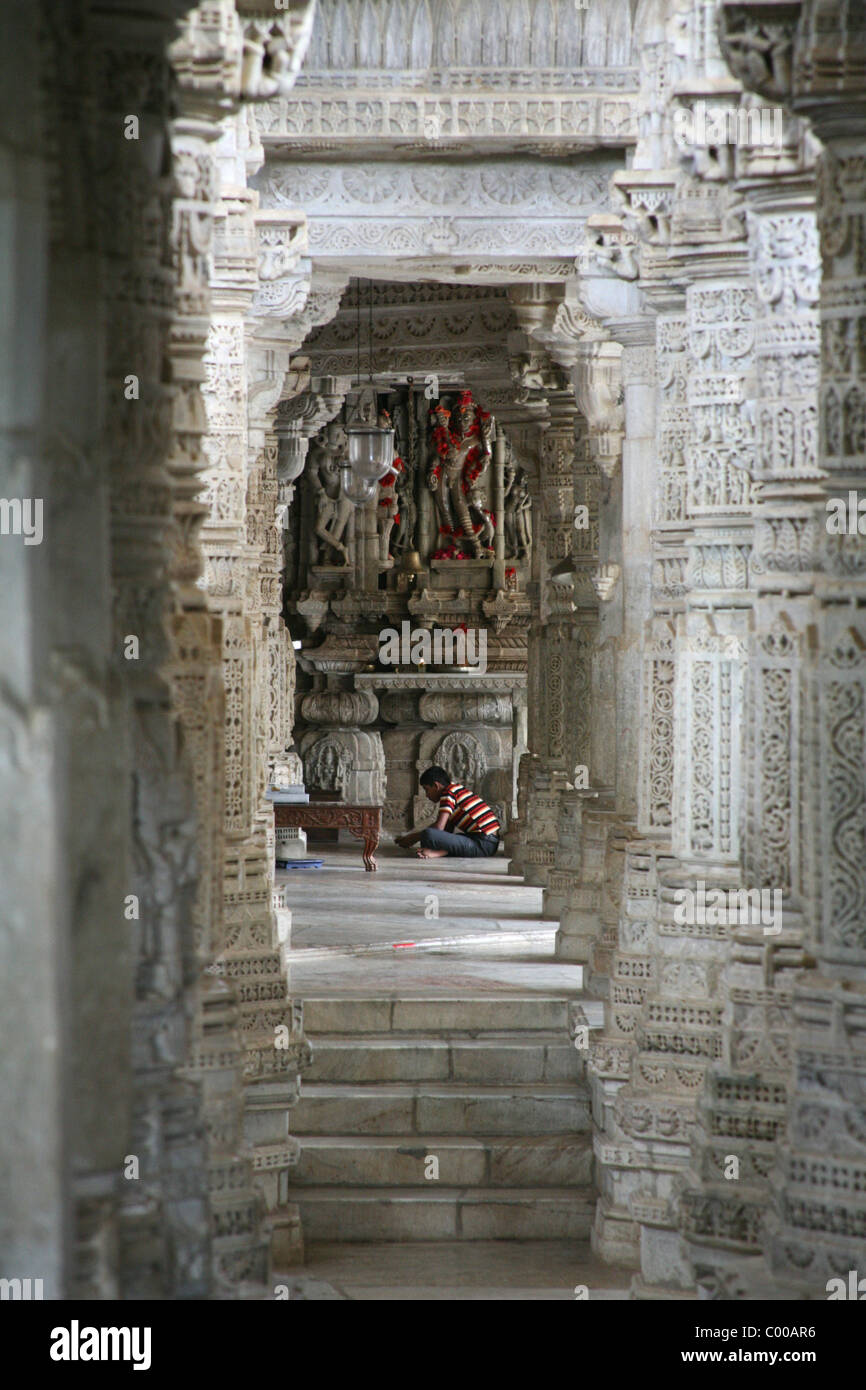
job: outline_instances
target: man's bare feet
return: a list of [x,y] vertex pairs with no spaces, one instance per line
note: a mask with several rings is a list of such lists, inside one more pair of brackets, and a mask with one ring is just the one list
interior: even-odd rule
[[433,859],[446,856],[448,852],[444,850],[426,849],[427,848],[416,851],[416,856],[422,859]]

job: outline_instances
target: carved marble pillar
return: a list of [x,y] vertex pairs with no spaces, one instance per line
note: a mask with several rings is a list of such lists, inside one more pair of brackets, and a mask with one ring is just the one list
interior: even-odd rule
[[[259,1093],[248,1091],[245,1119],[242,1074],[267,1075],[296,1064],[302,1045],[300,1021],[292,1009],[280,1011],[290,1043],[268,1067],[275,1050],[275,1025],[256,1016],[262,1000],[285,1000],[285,981],[276,948],[263,791],[273,722],[279,720],[280,669],[273,650],[280,645],[279,545],[276,527],[275,449],[269,446],[261,413],[279,398],[290,359],[279,343],[260,341],[249,361],[244,317],[256,289],[260,316],[303,302],[303,292],[284,285],[300,267],[304,219],[255,214],[257,199],[242,187],[249,161],[242,118],[203,126],[202,113],[213,98],[221,121],[226,113],[225,91],[251,100],[290,88],[309,35],[310,5],[280,16],[244,3],[242,21],[227,0],[193,10],[171,51],[183,100],[177,131],[177,193],[174,208],[180,286],[174,371],[185,403],[176,466],[180,534],[184,607],[176,619],[172,685],[183,728],[194,751],[199,834],[198,946],[202,973],[189,1073],[202,1087],[208,1141],[214,1267],[217,1297],[260,1295],[268,1274],[271,1230],[263,1228],[264,1201],[251,1182],[252,1167],[278,1174],[287,1144],[251,1151],[243,1141],[255,1143]],[[207,571],[202,579],[197,536],[202,522]],[[206,432],[206,472],[199,479],[201,436]],[[285,1089],[281,1096],[282,1136],[287,1134]],[[206,222],[193,200],[209,198]],[[212,263],[210,230],[215,215],[217,230]],[[274,675],[278,689],[273,701],[268,679]],[[229,72],[213,63],[218,52]],[[213,265],[212,294],[206,284]]]
[[[819,966],[794,986],[794,1087],[777,1167],[778,1225],[770,1232],[769,1263],[779,1282],[809,1297],[825,1298],[827,1279],[855,1267],[861,1258],[865,1208],[861,1190],[864,1161],[862,1096],[866,1066],[859,1023],[866,1008],[866,886],[863,826],[866,803],[866,676],[863,607],[866,584],[866,543],[859,528],[856,535],[826,535],[816,647],[807,666],[810,713],[818,722],[807,747],[805,824],[812,850],[807,868],[816,896],[806,944]],[[863,379],[866,326],[862,249],[866,235],[866,185],[861,154],[866,112],[862,80],[847,78],[854,91],[838,110],[802,103],[828,147],[819,167],[818,208],[824,271],[821,289],[820,463],[827,473],[823,488],[831,499],[866,492]],[[829,51],[818,5],[805,6],[797,42]],[[861,62],[866,44],[863,17],[850,14],[842,64]],[[831,1187],[824,1162],[829,1149],[838,1160],[838,1175]]]
[[[596,800],[584,806],[584,827],[607,825],[616,837],[636,810],[637,727],[629,708],[640,687],[642,633],[649,600],[649,505],[645,480],[652,463],[654,443],[654,365],[649,340],[652,335],[652,319],[612,318],[608,327],[621,341],[614,343],[597,336],[576,343],[575,392],[587,419],[590,456],[597,470],[599,506],[598,539],[595,561],[587,575],[598,602],[598,626],[592,633],[592,693],[587,785],[595,789]],[[576,884],[562,905],[556,953],[560,958],[586,960],[597,987],[605,991],[616,937],[616,911],[619,883],[607,882],[597,910],[587,911],[584,891]],[[623,298],[616,283],[612,293],[594,284],[592,306],[614,309],[633,307],[631,287]],[[575,510],[575,524],[584,519]],[[609,717],[612,699],[616,715]]]
[[750,569],[757,578],[745,703],[747,749],[741,860],[744,884],[779,894],[780,920],[775,924],[732,924],[730,952],[721,981],[724,1016],[721,1060],[709,1068],[699,1107],[692,1174],[680,1197],[680,1218],[699,1287],[717,1297],[773,1297],[776,1291],[767,1278],[761,1247],[771,1202],[774,1147],[783,1125],[792,1058],[792,988],[806,961],[803,928],[813,906],[806,870],[812,833],[798,795],[803,742],[807,735],[803,675],[808,659],[806,632],[818,620],[814,590],[820,564],[817,537],[822,526],[817,424],[819,255],[810,149],[800,122],[790,121],[787,148],[773,151],[770,180],[763,149],[737,151],[737,166],[746,191],[751,271],[757,292],[755,386],[751,407],[757,425],[755,478],[763,484],[755,508],[755,542]]
[[[203,532],[208,600],[221,619],[225,692],[224,787],[223,931],[214,967],[228,980],[243,980],[236,1005],[246,1086],[242,1124],[257,1182],[267,1202],[275,1254],[284,1259],[300,1244],[296,1207],[288,1202],[287,1170],[296,1159],[297,1144],[289,1138],[288,1111],[297,1098],[300,1072],[309,1050],[303,1036],[301,1008],[289,1000],[274,906],[272,807],[264,796],[273,759],[285,750],[292,723],[287,703],[295,665],[282,615],[277,441],[271,433],[271,413],[285,386],[291,356],[285,344],[268,336],[268,313],[273,307],[277,267],[292,275],[303,247],[299,218],[257,217],[257,195],[231,186],[224,191],[219,215],[214,274],[214,306],[206,356],[208,377],[204,390],[209,419],[207,493],[210,510]],[[261,268],[266,270],[264,303],[256,292]]]
[[[113,697],[127,707],[122,766],[110,774],[82,737],[75,739],[83,764],[77,788],[89,809],[73,833],[84,833],[97,807],[102,807],[104,849],[115,860],[105,885],[122,875],[119,901],[134,963],[128,1135],[109,1099],[123,1075],[127,1045],[102,1036],[102,1021],[122,1018],[125,1005],[121,971],[112,991],[103,990],[99,973],[88,981],[100,1001],[83,1023],[81,1077],[90,1099],[66,1098],[83,1125],[74,1151],[83,1156],[97,1096],[103,1147],[124,1140],[127,1153],[117,1171],[117,1224],[104,1219],[111,1199],[105,1180],[75,1158],[80,1193],[77,1262],[70,1261],[70,1287],[78,1297],[204,1297],[214,1286],[213,1256],[222,1253],[208,1178],[208,1096],[188,1065],[196,1050],[199,969],[209,948],[212,904],[207,806],[213,727],[220,710],[214,628],[195,583],[202,565],[197,533],[205,510],[197,499],[204,418],[199,393],[209,302],[208,274],[215,180],[210,148],[236,77],[231,51],[233,7],[210,7],[210,57],[204,73],[190,47],[185,79],[172,98],[166,48],[172,36],[163,9],[91,13],[77,35],[89,53],[64,45],[62,67],[74,82],[97,53],[95,105],[75,102],[80,114],[100,107],[96,183],[106,308],[108,506],[114,611],[110,630]],[[74,891],[87,920],[86,935],[95,945],[102,915],[94,894]],[[189,726],[177,676],[181,664],[186,696],[193,666],[197,669],[199,705]],[[139,139],[119,147],[117,132],[129,118],[130,94],[135,93]],[[78,549],[90,565],[101,553],[98,529],[91,528]],[[125,809],[104,799],[109,782],[121,788],[130,769],[129,797]],[[95,1058],[111,1058],[112,1080],[107,1086],[89,1074]],[[66,384],[79,395],[65,419],[77,418],[87,396],[65,371]],[[81,476],[81,504],[92,506],[99,488]],[[93,885],[104,876],[82,853],[77,859]],[[63,523],[70,548],[75,545],[73,512],[67,509]],[[78,602],[95,632],[97,604]],[[238,1070],[222,1061],[223,1078],[237,1087]],[[165,146],[166,167],[158,172],[152,153]],[[105,918],[113,940],[117,940],[117,910]],[[89,969],[83,934],[77,969]],[[187,29],[171,53],[176,58],[190,37]],[[64,353],[79,356],[64,329]],[[101,951],[103,969],[112,961],[111,948]],[[127,848],[118,842],[128,824]]]
[[617,1103],[627,1124],[643,1069],[663,1065],[666,1077],[647,1100],[650,1129],[667,1126],[670,1147],[660,1170],[653,1162],[635,1202],[646,1202],[647,1218],[641,1221],[641,1295],[689,1285],[692,1274],[678,1241],[671,1172],[688,1164],[694,1098],[708,1063],[720,1053],[722,1011],[718,999],[720,972],[727,954],[726,933],[676,916],[677,891],[702,884],[732,888],[738,881],[742,708],[747,629],[749,529],[753,461],[751,431],[743,406],[754,355],[754,299],[735,246],[726,250],[727,279],[690,283],[686,298],[688,369],[686,393],[690,423],[686,452],[686,517],[691,523],[685,611],[674,619],[674,747],[672,845],[683,871],[668,869],[660,877],[657,948],[652,979],[641,1012],[635,1068]]
[[[161,1011],[174,1028],[174,1046],[182,1051],[184,1003],[176,920],[165,925],[163,996],[147,1013],[135,976],[142,945],[138,923],[123,920],[124,897],[141,889],[132,849],[141,826],[134,813],[127,747],[135,718],[166,703],[156,670],[166,648],[161,618],[170,599],[160,552],[170,525],[170,491],[163,463],[169,425],[164,411],[142,460],[138,499],[132,500],[128,468],[118,467],[117,424],[123,420],[123,360],[127,346],[143,358],[142,373],[151,389],[169,317],[159,297],[159,263],[167,253],[165,226],[147,252],[141,242],[148,213],[160,217],[159,192],[140,155],[123,162],[109,140],[117,99],[100,88],[96,70],[106,59],[106,42],[84,15],[48,5],[3,16],[20,75],[9,68],[2,138],[9,172],[4,200],[4,369],[2,463],[5,495],[29,498],[39,526],[29,538],[4,515],[0,577],[2,594],[3,864],[4,1091],[9,1111],[3,1140],[4,1196],[0,1232],[3,1277],[40,1277],[46,1298],[117,1298],[123,1282],[117,1252],[124,1195],[123,1164],[135,1120],[145,1108],[158,1115],[175,1081],[170,1068],[132,1054],[132,1030],[148,1044]],[[160,1264],[155,1283],[161,1292],[176,1285],[166,1255],[168,1185],[162,1131],[146,1175]],[[144,6],[135,34],[121,24],[114,55],[121,81],[135,71],[137,43],[154,55],[167,38],[161,16]],[[145,669],[128,667],[113,618],[115,594],[129,614],[135,569],[141,588],[140,626]],[[152,534],[125,563],[113,554],[113,505],[125,519],[151,512]],[[158,68],[143,115],[152,130],[163,132],[168,115],[164,69]],[[90,118],[87,146],[64,112],[84,107]],[[124,198],[131,212],[125,228],[111,228],[109,204]],[[206,1213],[198,1209],[184,1257],[206,1230]]]
[[[643,645],[637,817],[641,837],[626,845],[624,875],[603,1035],[593,1040],[589,1067],[598,1131],[595,1143],[600,1193],[593,1234],[593,1247],[602,1257],[640,1267],[640,1214],[648,1210],[641,1197],[641,1168],[651,1161],[661,1174],[670,1170],[675,1150],[644,1135],[641,1125],[651,1131],[651,1112],[640,1109],[640,1094],[681,1089],[683,1073],[654,1059],[639,1061],[637,1028],[648,991],[657,971],[659,875],[673,863],[670,838],[673,817],[675,624],[672,617],[684,592],[685,447],[688,430],[686,399],[686,316],[667,312],[656,317],[656,447],[648,468],[652,529],[651,617],[646,623]],[[635,1070],[639,1125],[624,1133],[614,1101]],[[667,285],[651,284],[647,275],[648,296],[667,310],[674,299]],[[694,1092],[694,1079],[685,1072],[685,1084]]]
[[[763,547],[769,567],[794,571],[797,590],[814,588],[814,599],[778,599],[776,621],[764,635],[765,698],[762,724],[790,730],[790,757],[777,784],[775,815],[759,843],[774,873],[787,873],[796,947],[802,922],[804,948],[816,964],[793,979],[792,1087],[770,1178],[775,1207],[764,1232],[767,1262],[783,1295],[824,1300],[832,1278],[843,1278],[861,1262],[864,1225],[863,1046],[866,886],[863,831],[866,800],[866,667],[862,618],[866,548],[856,520],[849,533],[832,531],[827,505],[861,496],[866,480],[863,390],[864,290],[862,247],[866,236],[866,187],[862,154],[866,120],[863,62],[866,49],[866,17],[858,7],[833,8],[822,0],[808,0],[782,10],[763,5],[724,6],[722,44],[733,69],[749,87],[809,118],[825,147],[818,159],[816,202],[823,268],[819,302],[818,463],[826,505],[814,505],[796,475],[779,488],[779,517],[768,516]],[[777,473],[786,453],[803,465],[807,483],[814,435],[797,386],[794,360],[789,364],[791,404],[772,401],[766,415],[769,443],[775,443],[771,427],[785,428],[786,449],[770,455]],[[775,284],[801,298],[816,282],[803,274],[810,257],[804,253]],[[790,209],[788,248],[808,246],[809,226]],[[784,832],[786,787],[797,785],[801,804]],[[754,61],[756,37],[765,45],[763,63]]]
[[619,321],[614,327],[619,341],[623,344],[622,371],[625,413],[622,472],[622,527],[621,554],[614,560],[622,569],[620,611],[617,594],[601,604],[601,641],[605,640],[612,623],[619,629],[617,659],[617,724],[616,801],[618,813],[630,820],[637,820],[639,752],[639,735],[633,711],[640,707],[643,635],[650,615],[652,595],[651,545],[652,493],[646,482],[652,474],[656,435],[655,322],[648,316],[627,323]]
[[[637,1297],[673,1296],[690,1288],[694,1274],[679,1231],[678,1194],[690,1164],[696,1105],[708,1065],[722,1054],[722,1011],[717,997],[729,949],[725,930],[678,914],[678,891],[701,882],[733,886],[739,878],[742,710],[748,630],[754,451],[748,404],[754,393],[756,308],[737,201],[716,170],[694,158],[692,172],[676,179],[662,170],[617,176],[629,209],[625,221],[640,233],[640,287],[657,313],[659,383],[651,612],[644,611],[643,714],[636,794],[639,829],[650,838],[629,843],[605,1036],[589,1068],[604,1123],[602,1193],[596,1229],[596,1248],[628,1252],[642,1270],[634,1286]],[[719,64],[702,30],[686,89],[693,95]],[[668,98],[658,91],[660,154],[665,159]]]
[[529,766],[525,817],[521,816],[522,832],[521,861],[525,882],[546,886],[553,861],[559,825],[559,798],[573,770],[570,713],[576,606],[572,600],[573,583],[563,583],[560,572],[569,565],[574,531],[575,406],[570,392],[547,393],[550,420],[541,440],[540,484],[539,569],[541,592],[539,623],[530,634],[528,660],[539,676],[529,687],[528,710],[528,743],[534,757]]
[[184,1074],[201,1087],[208,1148],[207,1176],[210,1200],[214,1295],[225,1299],[264,1291],[268,1270],[268,1241],[262,1227],[263,1203],[251,1184],[251,1161],[242,1140],[242,1050],[238,1033],[238,993],[212,963],[223,949],[225,937],[224,863],[226,826],[223,812],[227,774],[225,731],[227,708],[222,648],[227,640],[226,614],[209,601],[201,581],[200,529],[203,540],[210,511],[218,512],[224,525],[238,506],[239,479],[226,458],[222,471],[216,453],[219,429],[212,440],[207,387],[213,383],[213,344],[220,331],[229,336],[225,316],[218,330],[210,282],[215,220],[223,240],[228,221],[230,242],[246,214],[242,198],[233,203],[230,214],[219,203],[219,177],[216,148],[224,106],[204,130],[200,118],[212,82],[208,65],[215,44],[231,52],[235,30],[231,12],[194,10],[171,51],[185,104],[176,131],[176,196],[174,202],[179,282],[173,368],[177,383],[178,444],[172,461],[176,486],[182,604],[173,624],[174,650],[169,669],[181,727],[194,756],[200,879],[196,904],[199,975],[192,1045]]

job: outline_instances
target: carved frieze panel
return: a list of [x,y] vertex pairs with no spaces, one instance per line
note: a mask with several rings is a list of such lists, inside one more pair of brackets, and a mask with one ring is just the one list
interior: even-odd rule
[[697,855],[725,861],[737,860],[740,845],[739,806],[741,764],[742,706],[745,648],[743,636],[735,631],[719,632],[712,619],[694,612],[685,619],[677,640],[675,688],[676,760],[674,790],[674,847],[686,858]]
[[640,781],[640,829],[647,834],[671,832],[672,820],[674,758],[675,636],[674,625],[670,620],[658,619],[653,622],[644,658],[643,717],[644,736],[641,741],[642,773]]
[[752,480],[755,464],[754,431],[744,406],[747,398],[747,378],[752,369],[755,340],[755,303],[752,288],[739,282],[711,287],[700,284],[690,287],[687,298],[688,320],[688,358],[687,405],[693,428],[687,451],[689,513],[694,516],[748,510],[756,494]]
[[818,413],[819,329],[817,307],[820,277],[820,254],[814,213],[809,209],[793,213],[751,213],[750,220],[751,244],[758,304],[756,339],[758,383],[757,404],[757,477],[815,477],[818,472]]
[[609,204],[608,181],[615,166],[594,163],[589,167],[568,167],[523,161],[454,167],[441,161],[415,165],[378,160],[370,165],[278,164],[266,169],[255,181],[267,208],[304,207],[308,217],[310,254],[319,260],[399,256],[405,258],[439,255],[458,259],[489,256],[575,256],[581,244],[583,219]]
[[866,810],[866,633],[863,622],[843,613],[829,611],[823,616],[822,656],[818,672],[819,747],[815,774],[820,780],[821,813],[819,831],[820,857],[823,864],[820,953],[830,960],[862,963],[866,949],[866,862],[862,853]]
[[655,521],[657,526],[684,521],[687,515],[687,483],[686,452],[689,428],[689,411],[687,397],[688,360],[687,355],[687,321],[685,315],[660,315],[657,320],[658,424],[659,458],[656,476]]
[[753,637],[750,648],[748,735],[750,748],[747,762],[748,796],[746,815],[745,861],[755,883],[787,891],[802,892],[799,868],[801,851],[799,786],[801,732],[800,728],[802,640],[795,624],[782,610],[775,615],[762,609],[761,630]]
[[287,156],[316,139],[317,146],[361,154],[384,147],[422,153],[455,148],[462,154],[483,153],[490,155],[514,148],[558,155],[633,142],[637,133],[634,104],[630,96],[589,92],[584,95],[551,91],[502,95],[486,92],[467,96],[457,92],[450,94],[402,92],[398,95],[383,93],[307,90],[293,98],[272,101],[253,118],[263,145]]

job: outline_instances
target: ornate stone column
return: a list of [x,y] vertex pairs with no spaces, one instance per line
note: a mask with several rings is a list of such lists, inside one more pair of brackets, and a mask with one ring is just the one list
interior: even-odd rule
[[528,664],[538,675],[528,688],[528,741],[530,752],[525,817],[522,812],[522,871],[526,882],[548,886],[559,828],[559,798],[572,772],[573,727],[570,722],[576,607],[573,600],[574,582],[570,570],[563,576],[560,571],[569,566],[573,534],[576,409],[570,391],[546,391],[550,419],[540,441],[540,512],[543,519],[538,544],[540,606],[538,620],[529,633]]
[[[606,992],[615,940],[620,873],[616,868],[624,825],[635,816],[637,749],[637,729],[627,703],[639,688],[641,643],[649,590],[649,516],[645,475],[651,465],[654,439],[652,320],[641,316],[629,259],[620,261],[625,242],[620,224],[606,218],[604,235],[596,228],[588,238],[594,251],[578,260],[582,270],[580,294],[587,312],[604,316],[604,324],[585,316],[580,326],[585,334],[575,345],[573,372],[576,397],[587,420],[590,456],[597,468],[599,508],[596,560],[588,576],[598,601],[598,628],[592,635],[592,694],[588,784],[595,794],[582,805],[584,874],[563,905],[557,942],[557,956],[586,961],[591,987]],[[595,844],[595,864],[586,857]]]
[[[261,1171],[269,1206],[275,1209],[274,1184],[295,1155],[287,1136],[287,1109],[297,1088],[297,1067],[304,1048],[299,1016],[284,1004],[277,1023],[261,1016],[262,1002],[287,996],[272,908],[272,867],[263,794],[269,750],[281,735],[281,694],[288,681],[281,630],[275,448],[266,440],[265,417],[283,389],[290,357],[264,335],[250,352],[245,319],[259,284],[258,315],[303,303],[303,294],[275,286],[298,270],[304,230],[302,217],[255,217],[257,199],[245,190],[244,122],[235,119],[208,132],[215,145],[202,159],[199,108],[212,77],[212,53],[222,48],[235,63],[230,90],[252,99],[290,86],[306,40],[297,27],[302,10],[278,17],[248,5],[242,22],[226,4],[194,10],[172,53],[192,119],[183,130],[182,193],[190,197],[198,169],[212,204],[223,190],[215,215],[212,296],[202,301],[181,299],[183,311],[198,313],[193,340],[188,317],[177,337],[191,381],[185,424],[208,432],[204,498],[201,480],[190,476],[181,498],[203,535],[207,569],[202,584],[197,550],[189,566],[186,610],[177,622],[173,685],[184,725],[195,747],[200,856],[207,882],[198,888],[203,922],[199,944],[203,972],[190,1072],[202,1085],[210,1154],[208,1169],[218,1296],[235,1297],[262,1288],[269,1272],[271,1229],[263,1226],[264,1201],[251,1182],[253,1166]],[[269,1077],[288,1068],[290,1085],[281,1092],[275,1130],[272,1098],[250,1086],[245,1111],[241,1074]],[[210,246],[192,209],[189,240],[206,275]],[[296,1245],[290,1208],[279,1215]],[[280,75],[275,87],[267,75],[273,67]]]
[[541,284],[515,287],[508,293],[525,334],[520,361],[525,376],[527,356],[539,384],[544,383],[545,421],[541,442],[537,508],[544,521],[532,566],[538,587],[537,610],[530,633],[527,701],[529,754],[521,761],[518,803],[522,814],[510,870],[545,886],[543,916],[556,920],[580,870],[580,804],[591,779],[593,725],[592,652],[598,603],[591,581],[598,550],[598,471],[590,456],[589,437],[583,417],[576,410],[573,392],[564,391],[564,375],[576,362],[579,337],[591,320],[559,287]]
[[778,923],[733,924],[729,955],[720,983],[724,1010],[721,1059],[710,1066],[699,1106],[692,1175],[680,1198],[681,1221],[698,1285],[717,1297],[774,1297],[761,1254],[763,1228],[771,1201],[774,1146],[782,1126],[790,1076],[793,983],[806,962],[803,925],[813,904],[806,868],[812,829],[807,832],[797,791],[801,751],[806,733],[801,683],[807,655],[806,634],[818,617],[813,591],[820,565],[817,537],[822,526],[817,426],[819,250],[815,218],[811,144],[800,121],[787,120],[784,146],[737,148],[734,167],[745,190],[751,271],[757,292],[755,385],[750,407],[757,425],[755,478],[762,484],[755,508],[755,541],[750,567],[756,592],[745,697],[746,742],[741,861],[744,885],[768,891],[781,912]]
[[[271,1217],[275,1254],[284,1259],[300,1244],[296,1210],[288,1201],[287,1168],[296,1160],[297,1146],[288,1136],[288,1110],[297,1098],[300,1070],[307,1054],[300,1007],[289,1001],[274,904],[272,807],[264,796],[273,760],[285,750],[291,727],[288,694],[294,679],[293,655],[282,617],[281,554],[276,441],[270,431],[271,413],[284,388],[290,360],[287,346],[269,339],[264,310],[273,306],[255,299],[260,269],[295,272],[303,245],[303,219],[257,215],[257,194],[230,186],[223,190],[214,260],[214,306],[206,356],[208,378],[204,390],[209,420],[208,518],[203,529],[207,591],[211,607],[220,614],[225,705],[224,927],[215,965],[228,980],[240,980],[238,1014],[246,1082],[244,1132]],[[276,274],[264,281],[272,291]]]
[[[633,1199],[646,1214],[641,1223],[641,1292],[656,1297],[662,1289],[689,1286],[692,1274],[678,1244],[670,1172],[688,1163],[693,1101],[707,1064],[720,1053],[722,1012],[718,999],[719,975],[727,953],[726,932],[676,915],[677,892],[708,886],[726,889],[739,883],[742,707],[747,631],[753,452],[752,428],[743,407],[753,370],[755,304],[745,262],[745,246],[732,239],[725,224],[725,191],[720,191],[713,203],[701,200],[702,220],[712,207],[717,231],[703,265],[697,256],[687,265],[686,317],[688,434],[685,455],[685,518],[689,523],[685,610],[675,618],[672,847],[683,869],[665,869],[660,878],[655,969],[636,1029],[640,1050],[632,1080],[618,1098],[624,1124],[634,1130],[646,1113],[648,1135],[664,1132],[669,1142],[665,1161]],[[685,234],[695,187],[686,179],[679,191]],[[639,1076],[652,1078],[648,1089]]]
[[[684,561],[681,542],[685,507],[685,445],[687,436],[685,314],[659,313],[656,318],[656,436],[654,456],[647,469],[652,520],[652,571],[650,595],[654,612],[646,624],[643,644],[637,826],[639,836],[626,845],[622,894],[603,1035],[591,1045],[590,1068],[598,1130],[595,1143],[600,1192],[592,1245],[604,1258],[639,1265],[640,1259],[641,1169],[647,1160],[642,1134],[624,1134],[615,1104],[617,1093],[638,1066],[636,1029],[655,971],[659,875],[674,862],[669,842],[672,823],[674,751],[674,614],[684,592]],[[665,277],[654,278],[643,247],[641,285],[649,302],[668,310],[675,298]],[[637,1082],[673,1080],[672,1074],[655,1061],[640,1071]],[[669,1157],[666,1144],[653,1145],[655,1167],[664,1172]]]
[[[775,814],[757,843],[776,876],[787,875],[794,930],[802,920],[803,945],[816,964],[793,981],[792,1087],[771,1181],[776,1209],[764,1232],[769,1267],[784,1292],[807,1298],[826,1299],[830,1280],[858,1267],[864,1229],[862,1107],[864,1059],[859,1022],[864,1010],[866,887],[863,828],[866,799],[866,630],[861,619],[866,571],[866,545],[857,526],[838,534],[831,531],[827,506],[813,507],[794,477],[778,488],[780,517],[769,516],[763,528],[768,567],[794,573],[808,592],[814,574],[814,601],[778,600],[776,620],[763,635],[762,724],[791,734],[791,758],[776,786]],[[781,100],[810,121],[825,146],[818,162],[816,201],[823,269],[820,291],[819,465],[827,504],[859,497],[866,485],[866,439],[863,428],[864,279],[861,250],[866,230],[866,190],[862,154],[866,123],[863,65],[866,48],[866,17],[858,7],[834,8],[822,0],[806,0],[782,9],[763,4],[723,8],[723,47],[737,75],[767,100]],[[768,444],[775,444],[773,429],[784,427],[785,451],[769,455],[775,472],[786,455],[801,463],[810,478],[812,401],[803,409],[801,386],[788,407],[771,399],[764,413]],[[764,285],[769,308],[787,288],[789,310],[813,294],[817,268],[804,278],[809,250]],[[808,247],[809,226],[793,209],[764,235],[773,239],[789,221],[788,246]],[[785,828],[785,791],[799,786],[801,806]],[[802,635],[797,629],[804,616],[811,622]]]
[[[185,104],[175,134],[176,180],[174,207],[179,288],[174,361],[178,442],[172,462],[175,471],[182,603],[174,623],[174,655],[169,669],[180,723],[195,758],[195,795],[198,818],[198,859],[201,869],[196,906],[199,977],[193,1039],[185,1074],[201,1087],[208,1148],[207,1176],[210,1202],[215,1296],[229,1299],[247,1291],[262,1296],[269,1271],[268,1237],[262,1227],[263,1204],[253,1188],[250,1156],[243,1143],[243,1054],[238,1031],[238,993],[212,963],[223,949],[226,929],[224,895],[226,763],[225,726],[227,708],[223,666],[226,625],[219,607],[208,602],[201,581],[201,550],[198,543],[211,506],[225,517],[237,510],[240,480],[227,461],[223,480],[214,476],[213,443],[202,444],[211,424],[206,407],[219,292],[211,298],[210,278],[214,220],[224,230],[229,212],[219,205],[219,177],[216,148],[224,106],[208,126],[202,126],[202,110],[208,98],[220,99],[210,68],[214,46],[240,58],[239,32],[230,6],[217,11],[194,10],[171,52]],[[232,233],[245,214],[242,198],[232,205]],[[239,69],[234,69],[230,82],[239,83]],[[215,261],[226,253],[218,246]]]
[[[675,1296],[691,1287],[692,1271],[677,1228],[678,1177],[690,1164],[695,1102],[708,1064],[720,1055],[722,1014],[717,988],[727,953],[726,933],[676,914],[677,889],[736,882],[740,840],[738,807],[741,713],[748,625],[753,453],[752,427],[744,406],[753,391],[755,305],[737,203],[718,171],[690,151],[691,174],[677,177],[664,171],[669,145],[671,58],[651,47],[645,72],[646,101],[660,117],[632,171],[616,177],[627,202],[626,225],[640,235],[640,287],[659,316],[656,333],[659,379],[652,582],[641,591],[654,601],[639,617],[644,626],[642,743],[636,763],[641,777],[627,788],[641,831],[653,837],[628,844],[604,1039],[594,1048],[589,1067],[604,1134],[599,1140],[602,1195],[595,1232],[596,1248],[639,1260],[641,1273],[634,1286],[638,1297]],[[694,9],[679,87],[692,98],[712,88],[719,62]],[[628,271],[628,246],[609,232],[600,246],[604,257]]]
[[[173,102],[174,118],[167,127],[168,177],[157,180],[150,172],[154,143],[165,140],[150,104],[159,92],[168,112],[168,64],[157,79],[169,34],[136,15],[101,16],[107,65],[115,71],[119,43],[128,46],[132,89],[143,97],[139,138],[116,156],[129,185],[120,199],[102,170],[99,186],[116,200],[105,208],[110,243],[132,231],[142,252],[140,264],[113,279],[112,331],[118,350],[112,361],[112,454],[116,479],[112,507],[116,667],[132,698],[127,760],[133,770],[131,884],[138,933],[135,1006],[132,1021],[132,1155],[138,1160],[140,1177],[122,1184],[119,1232],[120,1291],[124,1297],[198,1297],[226,1289],[219,1212],[213,1200],[211,1076],[240,1094],[230,1022],[218,1063],[198,1050],[204,1001],[214,989],[198,975],[213,946],[213,851],[218,847],[208,800],[214,789],[214,724],[221,712],[216,630],[196,583],[202,566],[198,532],[205,511],[198,498],[205,420],[199,393],[210,303],[208,273],[216,183],[212,149],[226,102],[238,80],[231,42],[236,20],[230,3],[210,14],[210,60],[201,66],[194,15],[170,53],[184,69]],[[77,1286],[80,1296],[94,1296],[94,1272],[112,1257],[105,1231],[91,1221],[90,1189],[82,1265]],[[108,148],[118,151],[117,131],[129,110],[129,92],[118,82],[106,84],[113,120]],[[138,660],[128,660],[130,636],[138,640]],[[92,1028],[87,1030],[86,1049],[99,1050]],[[228,1135],[224,1154],[235,1153]]]

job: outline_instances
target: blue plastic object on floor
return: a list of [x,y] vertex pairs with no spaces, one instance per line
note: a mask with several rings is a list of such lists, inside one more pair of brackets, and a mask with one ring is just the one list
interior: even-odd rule
[[305,858],[303,859],[277,859],[275,862],[277,868],[286,869],[298,869],[321,868],[323,865],[323,859]]

